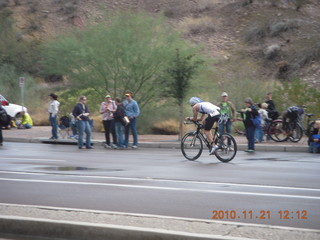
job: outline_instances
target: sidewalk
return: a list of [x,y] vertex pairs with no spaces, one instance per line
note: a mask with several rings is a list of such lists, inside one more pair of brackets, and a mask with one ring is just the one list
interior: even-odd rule
[[[41,143],[64,144],[76,144],[76,140],[66,139],[60,139],[57,141],[53,141],[49,140],[51,133],[51,126],[37,126],[30,129],[17,129],[3,130],[4,141],[13,142],[20,142]],[[144,148],[146,147],[151,148],[180,148],[180,143],[178,140],[178,135],[139,135],[139,147]],[[259,143],[255,145],[257,151],[273,151],[296,152],[307,152],[307,138],[303,137],[298,143],[289,142],[291,141],[278,143],[271,140],[267,142],[263,143]],[[105,140],[104,133],[102,132],[93,132],[92,136],[93,136],[92,142],[97,145],[101,145],[102,146]],[[247,148],[247,139],[243,136],[234,136],[236,140],[239,150],[243,150]],[[130,135],[130,142],[132,139],[132,135]]]

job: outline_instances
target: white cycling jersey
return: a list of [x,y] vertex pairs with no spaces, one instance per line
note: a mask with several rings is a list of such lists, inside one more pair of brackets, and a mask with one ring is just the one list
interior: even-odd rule
[[207,114],[211,116],[212,117],[213,117],[220,114],[220,108],[217,106],[209,102],[201,102],[200,104],[200,108],[199,112],[203,114]]

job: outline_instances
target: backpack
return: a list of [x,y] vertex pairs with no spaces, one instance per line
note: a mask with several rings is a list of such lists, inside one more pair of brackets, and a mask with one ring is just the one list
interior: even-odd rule
[[251,120],[253,124],[256,128],[261,128],[261,116],[259,115],[254,118],[251,118]]
[[9,120],[7,113],[5,109],[1,107],[0,110],[0,123],[3,124],[7,124]]

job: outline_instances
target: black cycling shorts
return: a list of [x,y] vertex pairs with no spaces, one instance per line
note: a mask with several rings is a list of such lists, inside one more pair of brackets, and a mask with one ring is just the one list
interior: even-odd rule
[[204,128],[206,130],[211,130],[215,122],[219,121],[221,115],[220,114],[212,117],[209,115],[208,116],[206,119],[206,122]]

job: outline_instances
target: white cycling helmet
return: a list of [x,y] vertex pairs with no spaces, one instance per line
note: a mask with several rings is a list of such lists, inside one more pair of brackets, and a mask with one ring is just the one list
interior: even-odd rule
[[203,100],[197,97],[191,97],[189,101],[189,102],[191,105],[192,106],[193,106],[198,103],[203,102]]

